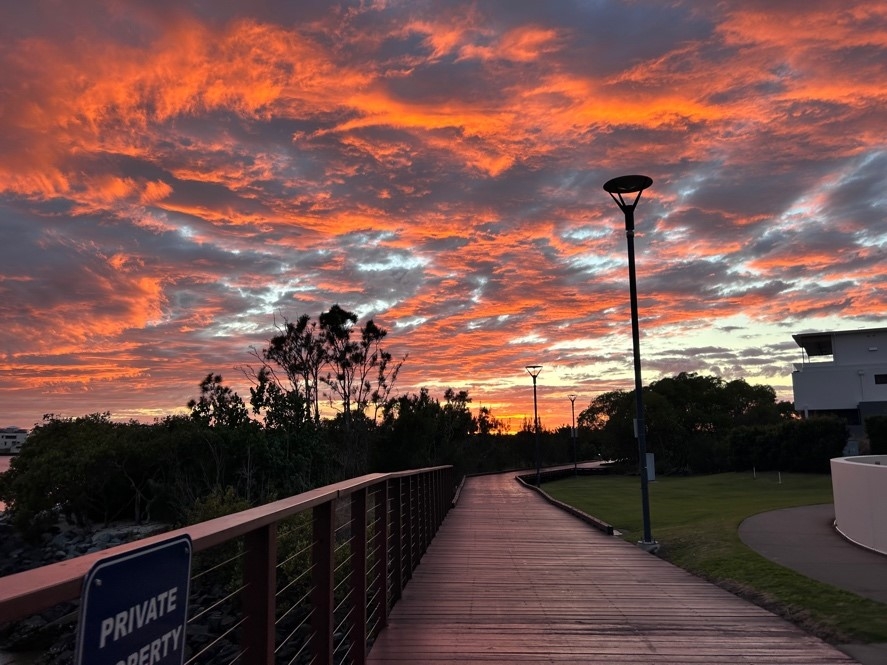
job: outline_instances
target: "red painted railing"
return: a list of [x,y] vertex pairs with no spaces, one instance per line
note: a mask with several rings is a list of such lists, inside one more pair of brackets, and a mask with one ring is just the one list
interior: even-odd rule
[[254,665],[277,663],[363,664],[368,650],[452,504],[455,488],[452,466],[384,474],[372,474],[320,488],[279,501],[131,543],[10,576],[0,578],[0,623],[21,619],[71,602],[58,613],[76,624],[76,608],[84,578],[94,563],[105,557],[188,533],[195,554],[192,569],[186,663],[240,663]]

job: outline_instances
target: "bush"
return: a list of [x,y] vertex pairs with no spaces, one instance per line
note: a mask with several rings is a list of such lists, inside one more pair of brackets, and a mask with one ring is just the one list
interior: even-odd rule
[[779,433],[781,444],[779,462],[781,470],[798,472],[829,473],[831,459],[842,455],[848,436],[845,420],[835,417],[818,417],[801,420],[787,421],[779,426]]
[[753,468],[761,470],[775,470],[777,466],[777,460],[779,441],[777,426],[745,426],[736,428],[729,433],[727,440],[728,456],[730,468],[735,471],[745,471]]
[[[108,414],[94,414],[74,419],[49,419],[32,433],[6,473],[0,475],[0,500],[6,504],[8,514],[19,530],[35,537],[62,516],[80,526],[126,519],[184,523],[194,519],[195,511],[205,511],[235,499],[252,506],[336,480],[331,471],[323,437],[313,430],[291,437],[279,432],[264,432],[252,422],[241,427],[210,426],[189,418],[171,417],[152,424],[112,422]],[[219,488],[231,488],[220,495]]]
[[887,416],[874,416],[866,419],[865,423],[866,431],[870,444],[870,451],[872,455],[887,455]]
[[803,420],[789,420],[773,426],[743,427],[734,429],[728,436],[729,460],[733,471],[745,471],[752,468],[764,471],[785,471],[829,473],[829,459],[841,456],[847,439],[847,431],[844,421],[835,417],[817,417]]
[[152,479],[166,463],[162,454],[145,435],[144,425],[111,423],[108,414],[93,414],[82,418],[62,420],[50,419],[32,432],[19,455],[15,457],[0,489],[0,497],[6,504],[15,524],[23,531],[40,531],[63,514],[69,522],[83,526],[95,522],[107,523],[114,520],[133,517],[138,521],[149,515],[154,500]]

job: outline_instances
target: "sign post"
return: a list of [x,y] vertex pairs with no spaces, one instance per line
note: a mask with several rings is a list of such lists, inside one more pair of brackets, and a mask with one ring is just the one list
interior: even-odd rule
[[97,562],[85,578],[77,636],[76,665],[181,665],[183,661],[190,579],[192,544],[189,536],[183,536],[108,557]]

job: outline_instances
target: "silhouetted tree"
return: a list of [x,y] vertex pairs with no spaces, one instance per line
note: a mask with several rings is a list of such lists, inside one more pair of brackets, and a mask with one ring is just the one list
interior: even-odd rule
[[[290,393],[300,394],[304,405],[304,416],[309,418],[313,417],[316,423],[320,421],[319,397],[320,376],[326,361],[327,353],[324,347],[324,340],[316,322],[311,320],[310,315],[302,314],[294,324],[284,318],[284,325],[281,333],[272,337],[268,346],[259,353],[254,351],[254,355],[264,364],[256,378],[261,380],[263,385],[276,384],[278,390],[270,391],[267,397],[280,397],[291,403],[298,401]],[[281,370],[286,377],[288,385],[284,385],[275,372],[275,366]]]
[[218,426],[237,428],[249,423],[249,414],[240,396],[229,387],[224,385],[222,375],[209,373],[200,384],[200,395],[197,400],[191,399],[187,405],[191,410],[191,417],[196,420],[210,427]]
[[434,453],[439,435],[441,408],[438,400],[431,397],[427,388],[421,388],[418,394],[404,395],[390,400],[383,409],[380,438],[378,443],[375,464],[376,468],[383,471],[389,471],[430,466],[434,457]]
[[[775,391],[769,386],[751,386],[743,380],[724,382],[721,378],[690,373],[682,373],[650,383],[644,390],[647,450],[657,455],[656,464],[667,471],[684,471],[708,472],[726,469],[731,464],[727,436],[735,428],[746,425],[773,425],[791,418],[792,410],[776,400]],[[588,429],[597,440],[605,457],[637,461],[637,450],[633,424],[634,415],[634,392],[614,391],[599,395],[578,415],[579,426]]]
[[508,430],[508,425],[503,421],[495,417],[489,407],[480,407],[477,418],[477,434],[483,437],[491,435],[506,434]]

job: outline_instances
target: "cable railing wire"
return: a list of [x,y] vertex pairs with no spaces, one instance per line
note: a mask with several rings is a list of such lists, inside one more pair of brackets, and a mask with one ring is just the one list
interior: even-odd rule
[[224,632],[185,662],[185,665],[191,665],[197,662],[200,657],[210,649],[218,644],[246,621],[246,617],[240,617],[242,618]]

